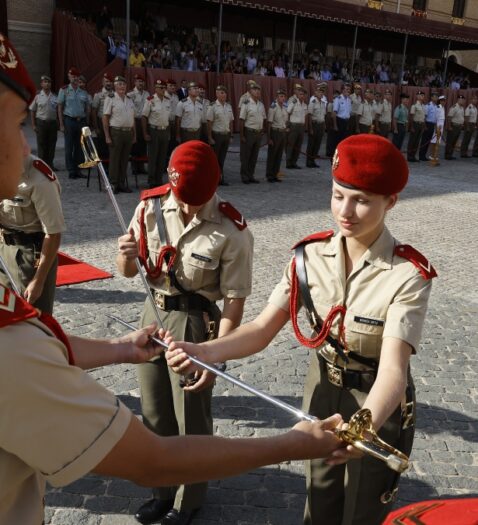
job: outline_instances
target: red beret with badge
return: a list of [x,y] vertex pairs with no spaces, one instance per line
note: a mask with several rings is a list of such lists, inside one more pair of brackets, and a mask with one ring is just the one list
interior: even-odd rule
[[332,175],[334,180],[342,186],[361,190],[383,195],[389,195],[399,193],[407,184],[409,172],[408,165],[405,159],[398,149],[388,140],[380,136],[371,134],[357,134],[349,137],[338,144],[332,162]]
[[21,98],[30,103],[36,95],[36,87],[16,50],[5,36],[0,33],[0,82],[4,84],[17,93]]
[[214,150],[208,145],[201,141],[195,140],[191,140],[180,145],[173,151],[168,168],[168,173],[171,189],[178,200],[193,206],[201,206],[211,199],[215,192],[220,180],[220,168]]
[[80,76],[80,72],[77,67],[72,66],[68,71],[68,73],[69,75],[78,77]]
[[134,80],[139,80],[144,82],[144,78],[143,76],[139,74],[135,74],[134,76]]

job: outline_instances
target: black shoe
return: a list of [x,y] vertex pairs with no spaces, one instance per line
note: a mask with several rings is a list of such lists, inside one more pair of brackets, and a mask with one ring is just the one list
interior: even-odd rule
[[273,183],[277,182],[277,179],[275,178],[267,178],[267,180],[269,183]]
[[418,160],[414,158],[408,158],[408,160],[407,158],[408,162],[418,162]]
[[79,178],[77,173],[69,173],[68,178],[71,179],[77,179]]
[[120,189],[120,188],[116,186],[112,186],[112,190],[114,194],[119,194],[121,190]]
[[132,190],[128,187],[124,187],[123,189],[122,187],[120,191],[124,193],[131,193],[134,191]]
[[473,154],[472,157],[477,158],[478,156],[478,154]]
[[293,166],[293,169],[302,169],[302,167],[296,164]]
[[310,162],[305,165],[309,168],[317,168],[320,166],[314,162]]
[[76,178],[84,179],[88,178],[86,177],[88,176],[82,173],[78,173]]
[[255,184],[259,184],[260,182],[260,181],[254,178],[251,178],[249,182]]
[[456,157],[451,156],[447,156],[446,155],[445,160],[456,160]]
[[197,511],[197,509],[192,511],[178,511],[174,508],[168,512],[159,523],[159,525],[189,525],[192,521],[193,518]]
[[143,524],[148,524],[156,522],[163,518],[172,510],[173,510],[174,500],[168,500],[162,501],[155,498],[150,500],[141,506],[136,513],[134,517],[139,522]]
[[461,158],[471,158],[471,156],[466,154],[463,154],[462,156],[461,154]]
[[249,180],[242,180],[242,183],[245,184],[250,184],[251,181]]
[[223,180],[221,180],[219,184],[219,185],[224,186],[229,186],[229,183]]
[[282,183],[283,182],[282,179],[278,178],[276,178],[275,181],[276,182]]
[[286,169],[294,169],[294,166],[290,164],[286,164]]
[[425,157],[426,158],[419,157],[419,161],[427,162],[429,160]]

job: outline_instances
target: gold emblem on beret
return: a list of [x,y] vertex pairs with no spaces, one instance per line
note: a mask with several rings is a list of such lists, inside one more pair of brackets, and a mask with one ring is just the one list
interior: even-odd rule
[[6,47],[4,35],[0,34],[0,66],[5,69],[15,69],[18,64],[18,60],[17,60],[13,51],[11,48]]
[[178,182],[180,177],[180,173],[175,170],[174,168],[168,168],[168,174],[169,180],[171,184],[173,187],[177,187]]
[[332,166],[332,170],[334,171],[338,168],[339,164],[339,158],[338,149],[336,149],[333,156]]

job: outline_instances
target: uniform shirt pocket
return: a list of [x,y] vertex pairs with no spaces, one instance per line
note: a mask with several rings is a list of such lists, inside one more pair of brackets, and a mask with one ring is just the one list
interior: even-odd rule
[[185,279],[190,283],[192,289],[196,291],[210,286],[217,282],[217,286],[219,286],[219,274],[218,270],[219,266],[219,259],[217,256],[205,253],[196,252],[192,252],[185,261],[183,258],[183,270]]
[[[19,229],[26,224],[28,224],[32,219],[32,213],[27,211],[32,207],[32,203],[31,198],[27,195],[21,195],[23,196],[18,196],[11,200],[4,201],[4,212],[15,227]],[[34,213],[33,216],[34,219]]]
[[371,315],[348,311],[345,319],[346,339],[349,349],[354,351],[364,356],[378,359],[380,355],[384,329],[385,319]]

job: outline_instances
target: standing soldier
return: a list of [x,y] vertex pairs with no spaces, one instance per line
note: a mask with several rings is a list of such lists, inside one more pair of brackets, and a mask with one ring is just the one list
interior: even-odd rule
[[297,163],[299,155],[301,151],[305,130],[308,111],[308,107],[305,101],[306,91],[300,84],[296,84],[293,96],[289,98],[287,105],[287,111],[289,115],[289,131],[286,149],[286,167],[289,169],[302,169]]
[[205,98],[206,94],[206,90],[203,84],[199,83],[198,86],[199,95],[198,96],[199,101],[201,102],[203,107],[202,111],[203,111],[201,122],[201,140],[206,143],[208,143],[208,121],[207,117],[208,113],[208,109],[211,104],[209,99]]
[[109,94],[113,93],[113,79],[109,73],[105,73],[102,80],[103,86],[100,92],[95,93],[93,98],[91,115],[92,124],[97,136],[96,146],[101,159],[108,159],[108,148],[106,144],[102,121],[104,105],[106,99]]
[[383,99],[376,109],[375,114],[375,132],[385,138],[389,138],[389,136],[392,126],[392,93],[390,89],[385,90]]
[[240,112],[240,119],[239,123],[240,135],[240,155],[241,167],[240,169],[241,179],[244,184],[259,183],[254,174],[262,139],[266,117],[265,109],[263,104],[260,99],[261,93],[261,88],[258,83],[250,84],[249,96],[244,99]]
[[409,121],[409,130],[410,132],[407,150],[407,160],[410,162],[418,162],[416,155],[420,142],[421,137],[425,126],[425,107],[423,103],[424,99],[424,94],[422,91],[418,91],[416,97],[416,102],[410,107]]
[[325,121],[327,134],[326,149],[326,157],[332,158],[334,154],[334,149],[337,142],[337,130],[334,109],[335,100],[340,96],[340,91],[334,89],[333,98],[327,105],[326,117]]
[[[149,283],[165,328],[170,330],[174,339],[198,342],[226,335],[241,323],[245,299],[251,293],[253,239],[242,216],[228,203],[221,201],[215,192],[220,178],[220,169],[212,148],[200,141],[188,141],[174,150],[168,169],[170,184],[143,193],[129,228],[132,232],[119,238],[118,269],[125,277],[133,277],[138,272],[134,260],[138,256],[147,273]],[[198,375],[196,384],[182,388],[180,377],[170,371],[163,355],[137,368],[141,392],[143,421],[149,429],[162,436],[193,434],[212,434],[211,397],[215,376],[206,371]],[[174,487],[153,488],[153,498],[140,508],[135,517],[143,524],[156,522],[166,516],[164,523],[171,525],[187,525],[206,498],[207,483]],[[155,317],[151,304],[146,300],[141,325],[153,322]],[[224,303],[222,314],[215,302],[223,299]]]
[[447,131],[445,153],[445,160],[453,160],[457,159],[453,155],[454,150],[459,138],[465,122],[465,109],[464,111],[465,98],[463,95],[459,95],[456,103],[449,109],[447,116]]
[[110,179],[113,186],[113,190],[116,194],[120,192],[131,193],[130,189],[127,182],[127,170],[129,158],[132,146],[136,142],[135,121],[135,110],[133,102],[126,94],[126,79],[120,75],[114,78],[114,84],[115,92],[109,94],[105,101],[103,115],[103,126],[107,145],[108,144],[110,153],[109,172]]
[[175,123],[176,115],[176,110],[179,100],[178,96],[176,92],[176,81],[171,78],[167,80],[167,90],[165,95],[170,99],[171,105],[171,110],[169,118],[170,140],[168,148],[167,163],[168,165],[171,154],[174,149],[178,144],[176,141],[176,127]]
[[216,101],[208,107],[207,118],[208,142],[213,148],[219,163],[221,174],[220,185],[228,185],[224,177],[224,164],[229,145],[233,132],[233,121],[234,119],[232,107],[227,101],[227,89],[223,84],[216,87]]
[[438,93],[432,91],[429,103],[425,105],[425,128],[421,138],[420,146],[419,151],[419,161],[428,161],[427,153],[431,140],[434,135],[437,122],[437,109]]
[[92,123],[90,122],[91,116],[91,108],[93,99],[87,89],[87,81],[85,76],[84,75],[80,75],[78,81],[79,87],[87,93],[88,99],[88,107],[86,119],[87,120],[87,124],[89,125]]
[[[465,130],[461,145],[461,158],[470,158],[470,155],[468,155],[468,148],[474,133],[475,133],[477,126],[477,96],[475,95],[471,97],[471,102],[465,110],[465,125],[464,123]],[[478,147],[476,139],[475,140],[475,147]]]
[[317,85],[314,96],[311,97],[308,107],[308,135],[309,133],[307,149],[307,167],[317,168],[318,164],[314,161],[318,157],[323,136],[325,132],[325,120],[327,108],[327,99],[325,95],[327,85],[325,82]]
[[[334,144],[333,151],[335,151],[337,144],[346,138],[349,134],[352,104],[350,94],[350,85],[345,83],[342,87],[342,93],[334,100],[332,117],[334,122],[334,129],[336,132],[336,143]],[[356,121],[354,116],[353,122]]]
[[367,88],[364,94],[364,99],[357,109],[356,112],[356,133],[369,133],[373,132],[373,124],[375,115],[374,112],[373,99],[374,95],[372,90]]
[[409,104],[409,95],[405,93],[400,93],[400,104],[396,107],[394,111],[392,124],[393,130],[393,134],[392,143],[400,150],[401,150],[406,134],[408,130],[409,114],[408,106]]
[[269,182],[282,182],[278,175],[284,150],[287,140],[289,114],[287,111],[285,102],[286,98],[286,92],[282,89],[278,89],[276,101],[272,103],[268,111],[267,126],[268,150],[267,156],[266,177]]
[[16,284],[27,301],[44,312],[52,314],[56,285],[57,263],[57,255],[65,225],[61,203],[59,182],[50,167],[43,161],[30,154],[24,161],[24,170],[19,182],[16,196],[11,199],[0,200],[0,255],[5,262]]
[[[131,150],[131,154],[133,158],[142,158],[146,157],[146,143],[143,136],[142,125],[142,114],[145,102],[150,95],[148,91],[144,89],[144,78],[140,75],[135,75],[134,80],[135,88],[126,95],[133,101],[134,106],[135,120],[135,125],[136,141]],[[141,174],[146,173],[143,160],[133,161],[132,162],[132,167],[133,173]]]
[[147,99],[143,109],[142,118],[142,131],[148,146],[148,184],[150,189],[163,184],[163,175],[166,171],[166,167],[167,153],[170,139],[169,118],[171,111],[171,100],[165,96],[166,82],[159,79],[155,81],[155,94]]
[[57,138],[57,132],[58,128],[57,121],[57,97],[51,90],[51,78],[46,75],[41,75],[41,90],[35,97],[29,108],[31,112],[31,119],[33,131],[36,132],[38,157],[44,161],[48,166],[53,167]]
[[71,67],[68,72],[69,84],[61,88],[58,95],[58,114],[60,131],[64,133],[65,139],[65,156],[66,168],[69,174],[70,179],[82,178],[78,168],[79,164],[83,162],[84,158],[81,147],[81,133],[82,127],[86,126],[89,112],[89,98],[87,92],[83,90],[79,87],[79,78],[80,74],[77,68]]
[[203,106],[198,97],[199,93],[198,83],[194,82],[190,82],[188,85],[188,97],[178,102],[176,109],[176,141],[179,143],[183,143],[189,140],[199,140],[201,135],[201,129],[203,114]]
[[252,86],[256,85],[255,81],[251,79],[246,82],[246,92],[242,94],[238,102],[238,109],[240,113],[242,106],[246,100],[250,100],[251,96],[251,90]]
[[357,83],[353,85],[353,90],[350,96],[351,103],[350,118],[350,134],[355,134],[357,131],[357,126],[358,120],[357,113],[360,106],[363,102],[362,92],[362,88],[360,84]]

